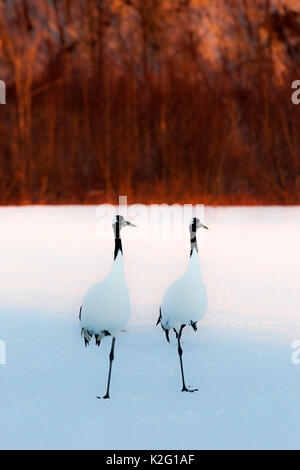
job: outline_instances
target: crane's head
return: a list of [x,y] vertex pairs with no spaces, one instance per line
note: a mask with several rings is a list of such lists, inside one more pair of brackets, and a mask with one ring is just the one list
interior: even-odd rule
[[197,229],[202,228],[208,230],[208,227],[202,224],[199,218],[193,217],[190,223],[190,231],[194,233],[196,233]]
[[116,232],[120,231],[123,227],[128,226],[136,227],[137,226],[128,221],[126,221],[122,215],[117,215],[113,218],[113,222],[112,224],[115,231]]

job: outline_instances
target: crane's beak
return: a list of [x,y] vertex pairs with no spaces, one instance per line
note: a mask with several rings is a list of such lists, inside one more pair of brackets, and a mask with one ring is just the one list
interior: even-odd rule
[[208,230],[210,229],[206,226],[202,224],[201,225],[204,229]]
[[126,225],[137,228],[138,227],[134,224],[128,221],[126,221]]

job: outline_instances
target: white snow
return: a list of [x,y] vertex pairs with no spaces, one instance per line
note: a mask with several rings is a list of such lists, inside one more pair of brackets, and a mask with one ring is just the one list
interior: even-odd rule
[[299,246],[300,208],[205,208],[205,223],[210,229],[199,252],[203,282],[207,286],[208,313],[201,319],[197,335],[191,329],[183,333],[183,355],[187,384],[200,389],[196,394],[182,394],[177,346],[173,334],[169,346],[160,327],[155,327],[163,294],[168,286],[185,271],[189,253],[189,240],[146,240],[129,238],[130,229],[122,231],[125,271],[131,299],[132,311],[126,332],[119,335],[116,344],[111,386],[111,400],[97,400],[96,395],[105,393],[111,339],[103,339],[100,349],[92,345],[86,349],[80,336],[78,313],[83,296],[89,287],[108,273],[113,259],[113,238],[102,241],[96,235],[96,207],[70,207],[0,208],[1,265],[0,276],[0,340],[6,342],[7,364],[0,367],[0,449],[197,449],[204,448],[291,449],[300,447],[299,425],[300,367],[292,363],[292,343],[300,338],[300,253]]

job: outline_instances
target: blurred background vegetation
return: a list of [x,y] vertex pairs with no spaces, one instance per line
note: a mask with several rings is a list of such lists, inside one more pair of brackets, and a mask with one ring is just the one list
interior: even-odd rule
[[131,202],[196,202],[210,204],[300,204],[300,108],[291,103],[291,82],[300,78],[300,2],[262,0],[0,0],[0,78],[7,83],[7,104],[0,106],[0,204],[59,203],[88,203],[117,202],[118,194],[126,194]]

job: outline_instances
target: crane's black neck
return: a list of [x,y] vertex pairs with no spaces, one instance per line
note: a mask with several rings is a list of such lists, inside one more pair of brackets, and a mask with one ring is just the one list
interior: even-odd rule
[[120,251],[122,256],[123,254],[122,247],[122,243],[120,233],[120,228],[119,221],[117,218],[117,221],[115,225],[114,224],[115,240],[115,245],[114,256],[114,260],[116,259]]
[[196,221],[192,221],[194,222],[190,225],[190,243],[191,247],[190,254],[190,258],[192,255],[194,250],[196,250],[196,252],[198,252],[198,248],[196,234],[197,230]]
[[114,257],[114,261],[117,257],[120,251],[123,256],[122,245],[121,239],[115,239],[115,244]]

